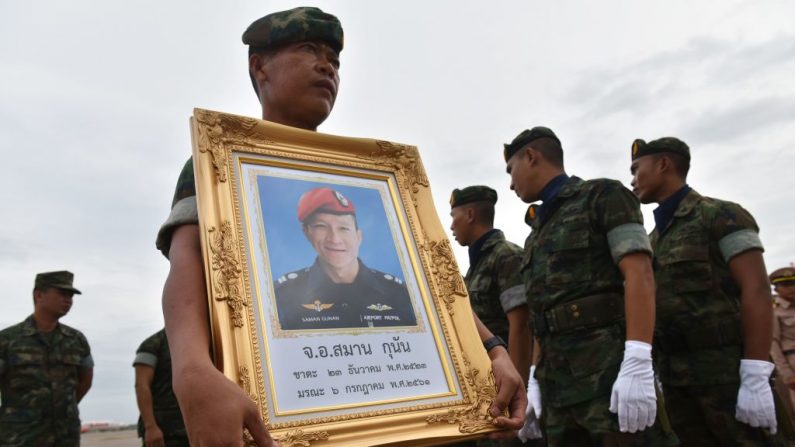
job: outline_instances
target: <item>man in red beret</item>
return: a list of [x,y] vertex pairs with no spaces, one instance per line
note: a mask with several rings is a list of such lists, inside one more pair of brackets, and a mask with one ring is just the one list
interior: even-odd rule
[[315,188],[305,193],[300,199],[298,205],[298,219],[301,223],[303,232],[317,254],[316,261],[309,267],[288,273],[276,280],[275,292],[280,324],[284,330],[395,326],[416,326],[416,317],[406,285],[400,277],[367,267],[358,257],[363,237],[362,231],[358,226],[354,204],[338,191],[328,188]]

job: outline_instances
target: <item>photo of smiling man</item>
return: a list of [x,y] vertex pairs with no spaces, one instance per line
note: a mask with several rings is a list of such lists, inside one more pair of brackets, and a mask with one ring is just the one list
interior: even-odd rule
[[297,216],[303,234],[316,253],[316,259],[312,265],[283,275],[275,281],[275,295],[279,321],[283,330],[299,330],[399,326],[416,326],[416,318],[405,283],[397,276],[368,267],[359,257],[359,250],[364,238],[364,234],[358,223],[355,205],[339,191],[326,187],[318,187],[305,192],[298,201]]

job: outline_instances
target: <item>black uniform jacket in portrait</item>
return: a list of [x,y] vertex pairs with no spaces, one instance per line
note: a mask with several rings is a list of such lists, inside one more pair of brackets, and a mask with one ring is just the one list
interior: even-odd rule
[[310,267],[286,274],[276,281],[275,289],[278,317],[283,330],[302,330],[394,326],[416,326],[416,317],[406,285],[402,280],[394,276],[368,267],[359,259],[359,271],[354,281],[348,284],[335,283],[327,276],[318,260]]

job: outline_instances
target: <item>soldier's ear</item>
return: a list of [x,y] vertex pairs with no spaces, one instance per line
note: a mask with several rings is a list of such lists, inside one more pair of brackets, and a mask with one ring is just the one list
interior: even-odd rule
[[466,218],[467,223],[471,223],[470,224],[474,222],[476,217],[475,214],[475,208],[471,206],[466,208]]

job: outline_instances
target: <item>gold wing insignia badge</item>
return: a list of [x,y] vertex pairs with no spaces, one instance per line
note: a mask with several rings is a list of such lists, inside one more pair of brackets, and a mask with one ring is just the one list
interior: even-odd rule
[[390,306],[379,303],[375,303],[377,304],[372,304],[367,307],[367,309],[371,310],[380,311],[392,310],[392,307]]
[[323,303],[319,300],[315,300],[312,304],[302,304],[302,308],[303,307],[309,310],[313,310],[317,312],[321,312],[330,308],[334,306],[334,303]]

